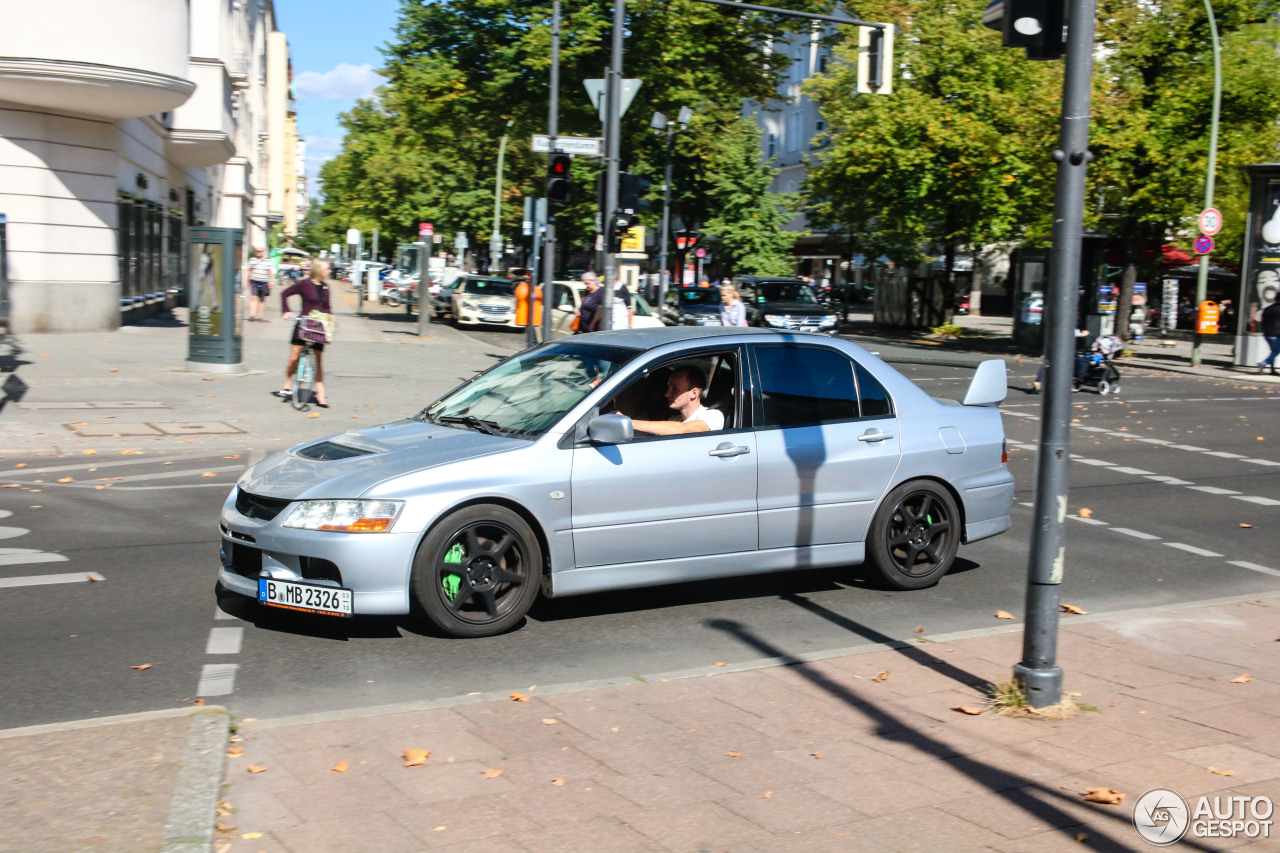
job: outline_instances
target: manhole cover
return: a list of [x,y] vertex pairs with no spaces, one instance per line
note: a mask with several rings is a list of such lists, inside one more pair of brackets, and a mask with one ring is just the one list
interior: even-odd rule
[[241,430],[224,422],[214,421],[212,422],[160,422],[151,424],[157,429],[166,434],[175,435],[240,433]]
[[116,423],[114,424],[66,424],[66,428],[79,435],[89,437],[137,436],[144,435],[160,435],[160,431],[148,424],[142,423]]

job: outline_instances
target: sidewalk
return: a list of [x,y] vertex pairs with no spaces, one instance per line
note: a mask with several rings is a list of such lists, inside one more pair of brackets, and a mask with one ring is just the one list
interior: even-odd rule
[[[1280,597],[1204,603],[1189,609],[1063,618],[1061,657],[1068,692],[1088,710],[1060,722],[955,711],[983,706],[985,682],[1005,679],[1020,650],[1020,626],[999,625],[958,638],[920,636],[813,660],[776,647],[746,624],[717,624],[761,656],[757,662],[645,677],[622,685],[511,685],[512,695],[466,696],[417,708],[372,708],[290,719],[239,721],[244,753],[227,759],[229,815],[217,849],[233,851],[466,851],[470,853],[573,851],[996,851],[1139,850],[1147,847],[1130,822],[1134,801],[1151,787],[1168,786],[1190,800],[1202,794],[1280,797],[1280,656],[1276,652]],[[1183,841],[1191,849],[1280,850],[1280,827],[1268,839]],[[1119,806],[1087,802],[1085,789],[1106,787],[1126,795]],[[430,751],[421,766],[404,766],[406,748]]]

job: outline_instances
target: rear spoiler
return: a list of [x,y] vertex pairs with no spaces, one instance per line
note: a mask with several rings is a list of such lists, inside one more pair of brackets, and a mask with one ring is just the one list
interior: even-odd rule
[[978,367],[962,402],[965,406],[996,406],[1007,397],[1007,378],[1005,362],[999,359],[994,359],[981,362]]

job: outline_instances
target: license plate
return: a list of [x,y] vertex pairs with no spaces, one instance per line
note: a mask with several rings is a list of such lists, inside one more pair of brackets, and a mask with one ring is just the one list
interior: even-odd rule
[[506,323],[508,319],[504,317],[500,318],[481,317],[482,322],[497,323]]
[[352,618],[352,591],[348,589],[267,578],[258,578],[258,601],[265,605],[314,614]]

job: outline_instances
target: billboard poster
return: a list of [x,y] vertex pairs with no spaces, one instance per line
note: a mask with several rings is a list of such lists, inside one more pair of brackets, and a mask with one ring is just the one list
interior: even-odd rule
[[220,336],[222,316],[221,284],[223,276],[224,248],[221,243],[201,243],[193,242],[190,247],[193,255],[191,269],[193,278],[189,325],[192,336]]

